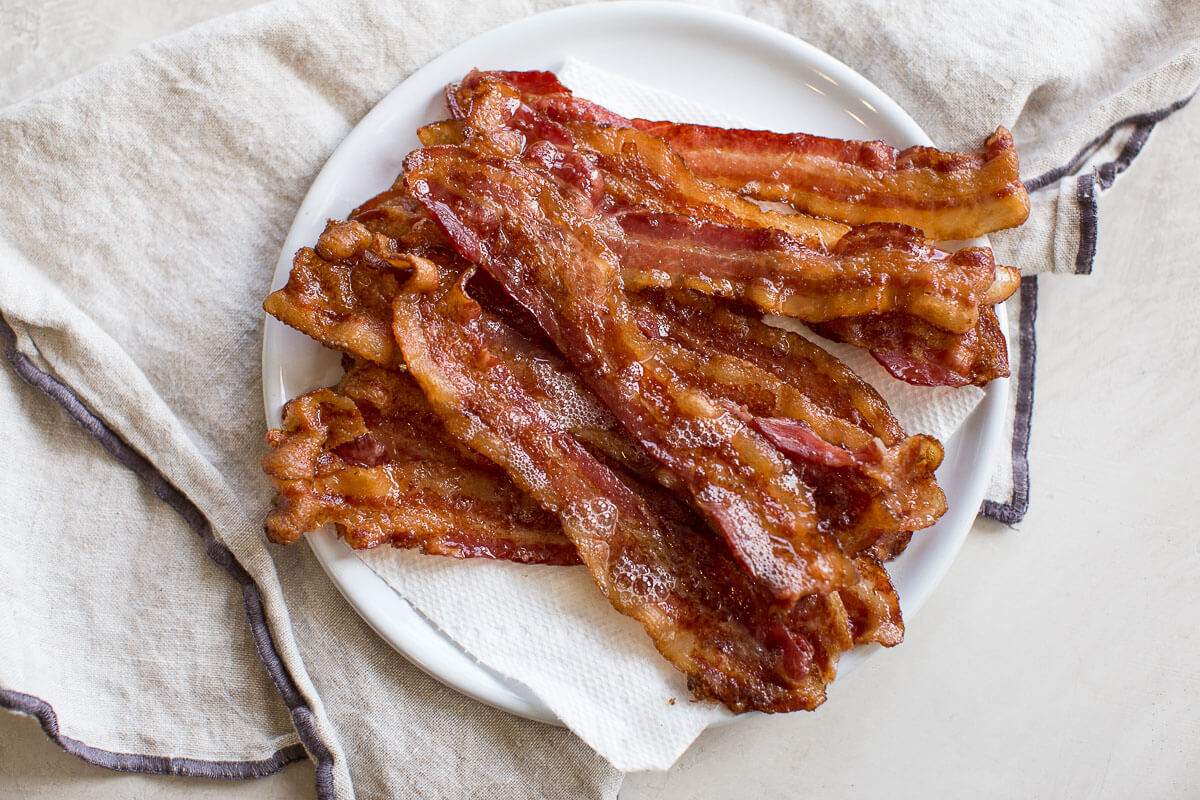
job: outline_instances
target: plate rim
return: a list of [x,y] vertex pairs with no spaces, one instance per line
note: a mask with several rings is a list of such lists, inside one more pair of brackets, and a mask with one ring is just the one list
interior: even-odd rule
[[[284,284],[290,268],[297,232],[309,228],[311,211],[340,171],[339,154],[343,159],[384,115],[410,82],[443,71],[443,65],[523,28],[585,22],[591,17],[649,16],[717,25],[722,35],[766,39],[790,51],[814,69],[834,73],[841,84],[878,107],[890,122],[907,129],[915,144],[933,145],[931,139],[905,109],[860,73],[823,50],[783,30],[729,11],[662,0],[620,0],[613,2],[560,7],[514,20],[483,32],[442,53],[408,75],[373,106],[332,151],[307,192],[288,231],[271,283],[272,291]],[[393,649],[439,682],[476,700],[524,718],[556,725],[563,724],[529,687],[492,670],[443,633],[338,538],[330,525],[304,536],[327,575],[359,616]],[[961,499],[939,521],[938,545],[922,564],[926,578],[902,598],[906,623],[910,623],[941,582],[970,531],[987,490],[1003,434],[1011,381],[1006,378],[992,381],[985,389],[984,397],[945,445],[947,454],[954,452],[956,464],[966,459],[977,466],[968,473]],[[277,428],[286,395],[277,365],[268,360],[273,328],[285,325],[265,314],[262,356],[264,410],[268,424]],[[841,678],[879,648],[858,648],[844,655],[840,670]],[[962,433],[969,427],[979,428],[970,453],[963,452]],[[414,641],[410,635],[414,626],[422,626],[435,636]],[[1006,310],[1003,303],[995,308],[1003,331],[1008,330]],[[715,724],[723,724],[749,715],[721,717]]]

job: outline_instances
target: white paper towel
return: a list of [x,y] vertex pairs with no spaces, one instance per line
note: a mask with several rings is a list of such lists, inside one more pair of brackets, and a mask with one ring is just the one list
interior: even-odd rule
[[[639,624],[617,613],[597,591],[584,568],[524,566],[506,562],[433,558],[401,550],[386,549],[359,553],[360,557],[439,629],[481,662],[527,686],[570,728],[618,768],[625,771],[668,768],[705,727],[730,713],[722,707],[691,701],[684,677],[659,655]],[[962,389],[912,387],[890,377],[864,350],[821,340],[801,326],[779,322],[820,342],[881,392],[907,431],[929,433],[944,441],[955,431],[984,395],[975,386]],[[627,115],[725,125],[754,123],[731,119],[684,98],[659,91],[570,59],[557,74],[575,92]]]

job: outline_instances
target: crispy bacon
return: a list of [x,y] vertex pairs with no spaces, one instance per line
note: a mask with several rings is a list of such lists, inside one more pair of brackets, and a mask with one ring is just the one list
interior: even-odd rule
[[578,198],[565,198],[554,181],[517,160],[479,155],[461,147],[444,146],[416,151],[405,160],[406,187],[438,223],[464,258],[485,267],[532,316],[624,426],[656,459],[676,475],[702,511],[725,536],[738,560],[784,604],[815,591],[834,591],[852,568],[833,540],[820,529],[811,498],[789,461],[725,404],[699,391],[682,388],[671,365],[678,349],[642,335],[620,289],[619,265],[596,231],[603,219],[578,217]]
[[[666,293],[651,291],[630,296],[637,307],[639,323],[648,335],[670,338],[673,342],[696,353],[704,361],[716,363],[735,358],[740,373],[747,376],[746,383],[752,386],[776,385],[803,395],[809,402],[802,407],[844,420],[892,446],[904,438],[905,433],[879,394],[837,358],[802,336],[764,322],[760,315],[695,293]],[[773,399],[772,416],[795,417],[789,405],[781,399]],[[837,438],[835,429],[817,425],[839,444],[849,444],[849,440]]]
[[686,517],[661,518],[628,482],[594,457],[549,414],[496,353],[494,320],[466,295],[462,282],[451,277],[435,294],[400,295],[395,303],[395,334],[408,364],[450,431],[506,469],[523,488],[556,514],[599,588],[617,609],[641,623],[660,652],[687,676],[690,689],[699,697],[720,700],[734,710],[784,711],[814,707],[824,700],[824,685],[833,676],[838,655],[850,646],[858,629],[838,594],[807,596],[786,612],[779,609],[771,592],[740,569],[723,544],[703,530],[686,525]]
[[1009,376],[1007,344],[993,307],[987,305],[981,309],[978,321],[970,331],[960,335],[945,332],[919,319],[903,314],[883,314],[835,320],[812,326],[815,331],[831,339],[861,346],[869,346],[874,357],[893,376],[914,385],[929,386],[941,385],[960,386],[971,384],[982,386],[994,379]]
[[933,240],[967,239],[1023,223],[1029,212],[1029,198],[1019,177],[1017,154],[1010,133],[1001,126],[989,137],[982,152],[957,155],[919,146],[900,151],[882,142],[847,141],[802,134],[787,134],[676,123],[635,120],[633,125],[668,142],[698,176],[745,195],[762,200],[785,202],[801,211],[858,225],[873,222],[895,222],[921,229]]
[[1019,177],[1018,160],[1011,134],[1001,127],[988,139],[982,152],[964,154],[948,153],[927,147],[913,147],[900,151],[880,141],[841,140],[815,136],[625,118],[575,95],[549,73],[471,72],[458,87],[447,92],[452,113],[464,111],[461,95],[488,80],[503,81],[520,92],[525,103],[561,123],[585,122],[615,127],[635,127],[665,140],[682,157],[697,176],[747,196],[769,201],[786,202],[801,211],[856,225],[874,222],[894,222],[919,228],[934,240],[968,239],[1022,223],[1029,213],[1028,196]]
[[[401,280],[407,277],[408,268],[383,258],[347,264],[319,242],[318,249],[303,248],[297,252],[287,284],[267,297],[263,304],[265,310],[286,324],[307,333],[320,331],[319,339],[328,346],[351,353],[377,364],[392,364],[395,358],[393,341],[387,322],[386,312]],[[359,238],[373,241],[373,235],[362,225],[351,227],[339,226],[332,230],[333,236]],[[378,251],[392,252],[388,239],[379,242]],[[321,241],[327,243],[332,241],[328,228]],[[354,245],[344,245],[339,238],[337,247]]]
[[304,533],[331,522],[352,548],[372,548],[385,543],[444,556],[497,558],[521,562],[565,565],[579,563],[573,546],[562,534],[557,518],[541,509],[495,465],[464,448],[449,436],[412,378],[403,372],[365,365],[352,368],[335,388],[318,390],[295,398],[285,407],[283,426],[267,434],[272,448],[261,463],[279,492],[279,501],[265,521],[267,536],[276,543],[293,543]]
[[767,209],[735,193],[697,178],[678,155],[664,141],[632,128],[611,128],[583,122],[566,124],[575,144],[590,153],[604,178],[604,188],[611,206],[641,208],[657,212],[683,214],[714,223],[755,228],[772,228],[786,232],[802,243],[814,249],[832,248],[851,228],[841,223],[800,214]]
[[853,228],[828,252],[807,247],[778,229],[730,227],[675,214],[661,214],[633,211],[617,216],[623,235],[605,239],[621,259],[625,286],[632,290],[674,286],[726,298],[751,302],[766,312],[813,322],[901,310],[949,331],[964,332],[974,327],[981,299],[993,283],[997,271],[989,250],[970,247],[951,254],[929,248],[917,230],[893,225],[870,225]]

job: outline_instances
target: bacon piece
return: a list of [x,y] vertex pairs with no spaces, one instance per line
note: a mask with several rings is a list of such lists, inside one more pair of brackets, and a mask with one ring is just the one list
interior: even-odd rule
[[725,536],[738,560],[785,605],[812,591],[835,591],[852,567],[833,541],[820,529],[810,497],[788,460],[726,405],[700,392],[680,387],[671,365],[677,348],[643,336],[620,289],[619,265],[595,230],[603,219],[579,217],[577,198],[564,198],[556,183],[513,159],[481,156],[458,146],[417,150],[406,159],[406,184],[466,259],[485,267],[517,302],[526,308],[626,429],[678,478],[702,511]]
[[[314,248],[302,248],[296,254],[287,284],[267,297],[263,304],[265,310],[286,324],[312,336],[328,346],[381,365],[393,365],[396,357],[390,327],[390,303],[400,283],[407,280],[420,266],[411,253],[397,249],[395,241],[382,233],[373,233],[361,222],[338,223],[331,220]],[[374,222],[395,232],[398,206],[380,199]],[[412,224],[405,226],[405,234],[411,234]]]
[[[422,141],[425,145],[462,143],[466,118],[475,115],[472,133],[479,136],[483,128],[518,128],[563,146],[587,149],[604,178],[604,189],[611,205],[639,207],[667,213],[684,213],[714,222],[778,228],[815,247],[830,247],[850,228],[844,224],[807,215],[767,210],[735,193],[695,177],[682,160],[664,141],[635,129],[623,118],[608,120],[589,110],[600,107],[575,97],[576,102],[548,102],[543,95],[519,89],[521,82],[499,77],[514,73],[472,73],[460,84],[447,87],[448,107],[456,120],[434,124],[422,130]],[[479,106],[487,109],[481,120]]]
[[395,304],[395,332],[406,361],[450,431],[509,471],[514,480],[556,514],[600,590],[619,611],[640,622],[660,652],[687,676],[690,689],[699,697],[720,700],[734,710],[784,711],[813,708],[824,700],[824,684],[833,677],[838,655],[853,643],[854,626],[838,594],[806,597],[785,613],[775,605],[773,595],[743,571],[718,540],[678,518],[662,519],[628,483],[585,450],[537,401],[494,349],[494,320],[467,296],[457,280],[428,295],[400,295]]
[[893,376],[914,385],[927,386],[942,385],[953,386],[972,385],[983,386],[994,379],[1009,376],[1007,343],[992,306],[984,306],[975,327],[966,333],[958,335],[945,332],[919,319],[903,314],[883,314],[836,320],[812,326],[816,332],[831,339],[860,346],[869,346],[873,356]]
[[988,138],[981,153],[956,154],[918,146],[899,151],[883,142],[846,141],[796,133],[790,134],[641,120],[635,120],[633,125],[668,142],[698,176],[745,195],[762,200],[786,202],[801,211],[850,223],[895,222],[922,229],[933,240],[967,239],[1023,223],[1029,214],[1029,198],[1019,177],[1018,158],[1010,133],[1001,126]]
[[279,492],[279,501],[264,523],[269,539],[288,545],[305,533],[332,522],[350,546],[361,549],[387,544],[444,556],[497,558],[521,562],[564,565],[579,563],[573,545],[563,536],[557,518],[541,509],[492,463],[461,447],[445,430],[414,381],[406,373],[365,365],[352,368],[337,386],[304,394],[285,405],[283,426],[267,434],[272,450],[261,463]]
[[675,214],[628,212],[617,216],[623,235],[605,239],[621,259],[625,286],[632,290],[673,286],[750,302],[767,312],[811,322],[901,310],[949,331],[966,332],[975,325],[980,301],[994,281],[996,269],[989,250],[969,247],[951,254],[928,247],[917,230],[893,225],[870,225],[853,228],[827,253],[806,246],[776,229],[730,227]]
[[845,224],[801,214],[766,209],[732,192],[697,178],[678,155],[659,139],[631,128],[611,128],[577,122],[566,125],[577,145],[593,155],[597,168],[604,176],[604,188],[613,206],[642,208],[652,211],[682,214],[715,223],[755,228],[771,228],[783,231],[812,248],[825,249],[833,247],[850,229]]

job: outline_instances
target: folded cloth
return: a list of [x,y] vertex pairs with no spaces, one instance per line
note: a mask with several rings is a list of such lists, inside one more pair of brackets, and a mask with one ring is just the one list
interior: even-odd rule
[[[269,548],[259,529],[272,492],[256,467],[264,431],[259,364],[263,298],[285,231],[314,175],[349,129],[382,95],[423,63],[467,37],[558,2],[481,4],[400,2],[389,8],[348,0],[282,0],[156,42],[0,113],[0,327],[8,357],[0,424],[17,459],[0,481],[4,514],[0,588],[9,625],[0,626],[0,706],[36,716],[61,745],[95,763],[126,770],[235,777],[267,774],[306,752],[315,762],[319,796],[613,797],[621,776],[568,732],[509,717],[441,688],[383,645],[332,590],[307,550]],[[721,4],[794,33],[853,66],[897,100],[943,148],[969,148],[998,122],[1012,128],[1033,190],[1033,217],[1019,235],[992,236],[999,257],[1027,272],[1090,270],[1099,200],[1145,143],[1154,124],[1191,95],[1200,76],[1197,17],[1185,3],[992,4],[962,9],[947,0],[901,15],[885,0],[856,4],[757,1]],[[1028,431],[1033,331],[1036,288],[1030,277],[1011,316],[1023,321],[1013,427]],[[1026,477],[1015,458],[1008,492],[990,513],[1019,519]]]

